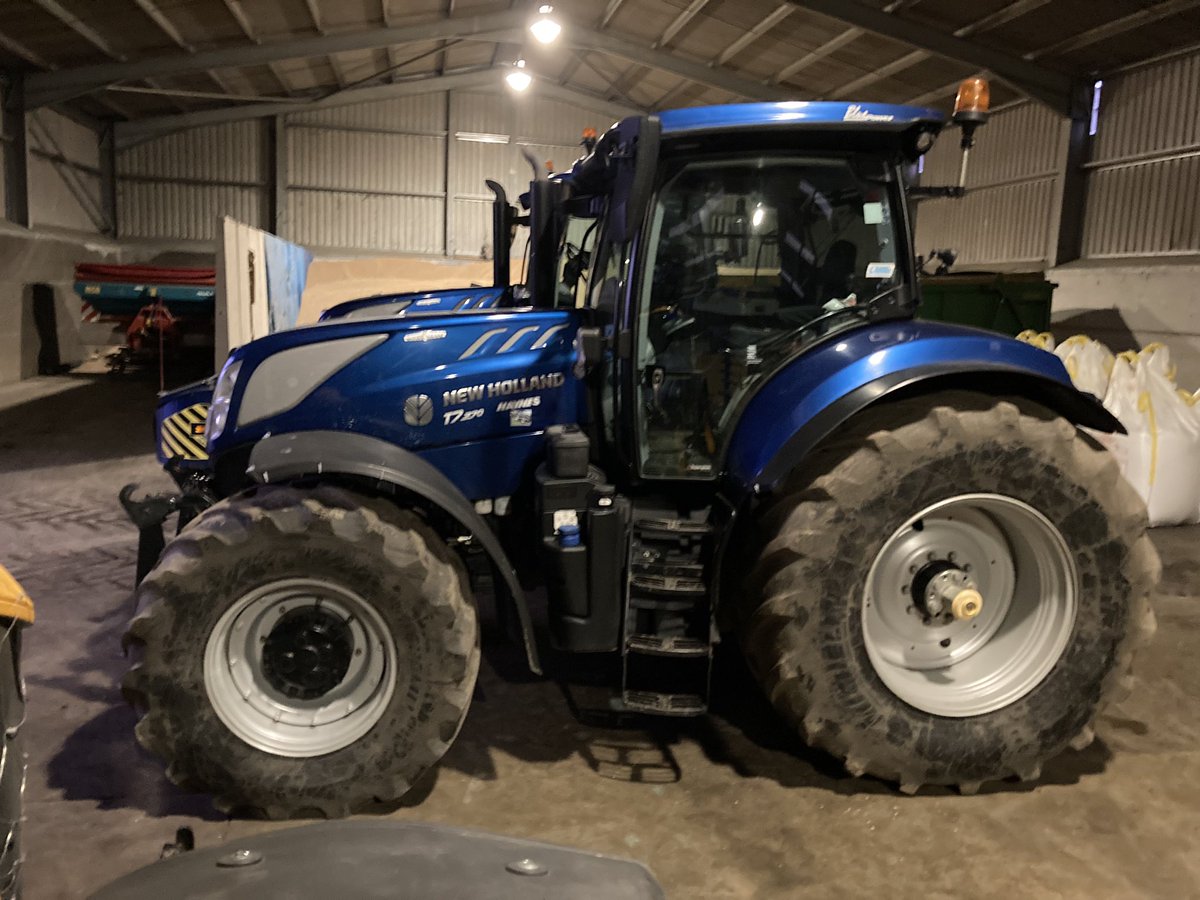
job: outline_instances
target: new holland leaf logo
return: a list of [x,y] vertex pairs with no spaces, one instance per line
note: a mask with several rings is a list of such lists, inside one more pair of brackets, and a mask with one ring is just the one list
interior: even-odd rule
[[407,398],[404,403],[404,421],[410,426],[418,427],[427,425],[432,421],[433,413],[433,404],[429,395],[423,394],[417,394]]

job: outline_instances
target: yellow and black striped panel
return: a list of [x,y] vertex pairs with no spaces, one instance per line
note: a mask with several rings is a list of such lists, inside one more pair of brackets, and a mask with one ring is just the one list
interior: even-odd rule
[[206,443],[206,424],[209,407],[209,403],[196,403],[177,412],[163,420],[160,436],[162,454],[166,459],[177,458],[192,460],[207,460]]

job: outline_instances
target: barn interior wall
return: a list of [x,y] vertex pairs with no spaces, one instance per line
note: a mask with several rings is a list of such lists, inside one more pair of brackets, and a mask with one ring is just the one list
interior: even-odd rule
[[1068,324],[1087,326],[1094,335],[1119,349],[1160,340],[1170,346],[1179,370],[1179,384],[1192,391],[1200,387],[1200,52],[1179,55],[1105,79],[1088,169],[1088,189],[1084,216],[1083,259],[1051,270],[1050,276],[1059,286],[1055,295],[1056,331]]
[[[967,199],[924,201],[917,214],[917,253],[946,246],[959,251],[958,270],[1046,270],[1057,284],[1054,321],[1089,324],[1118,344],[1123,334],[1138,342],[1161,339],[1178,346],[1182,373],[1200,375],[1200,328],[1196,323],[1200,259],[1200,56],[1194,51],[1106,78],[1087,170],[1082,260],[1054,266],[1068,131],[1065,121],[1032,101],[997,111],[972,153]],[[513,201],[530,179],[530,159],[564,168],[576,155],[583,127],[605,128],[613,115],[564,101],[478,90],[424,95],[289,115],[283,119],[284,205],[276,221],[283,237],[308,245],[326,259],[370,258],[483,260],[492,254],[487,177],[499,181]],[[227,214],[258,227],[272,228],[270,126],[263,120],[213,125],[142,142],[117,154],[119,244],[102,241],[99,141],[93,131],[48,109],[29,116],[29,192],[32,226],[48,243],[10,227],[0,268],[5,316],[0,324],[0,381],[29,375],[37,353],[29,342],[28,287],[34,278],[57,285],[64,359],[82,352],[96,339],[80,330],[70,283],[73,263],[97,257],[180,261],[179,250],[200,262],[212,255],[218,217]],[[958,133],[950,128],[925,160],[922,183],[952,183],[958,174]],[[346,281],[379,280],[371,262]],[[1095,314],[1104,310],[1113,324],[1105,325]]]

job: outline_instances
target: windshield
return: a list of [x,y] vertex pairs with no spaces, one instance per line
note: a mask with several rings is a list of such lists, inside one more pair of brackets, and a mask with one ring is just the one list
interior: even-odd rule
[[883,162],[854,164],[850,159],[774,156],[686,163],[661,187],[651,221],[639,305],[638,350],[642,472],[659,478],[711,475],[727,420],[750,385],[795,352],[797,341],[814,339],[861,322],[872,298],[894,295],[905,280],[897,260],[896,216]]

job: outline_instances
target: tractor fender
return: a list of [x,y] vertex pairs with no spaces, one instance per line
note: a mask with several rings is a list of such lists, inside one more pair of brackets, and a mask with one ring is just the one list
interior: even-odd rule
[[269,484],[309,477],[334,475],[355,476],[398,487],[418,495],[445,512],[473,537],[486,552],[503,580],[516,611],[529,667],[536,674],[542,674],[529,609],[514,568],[508,559],[496,535],[458,488],[438,469],[414,453],[377,438],[348,432],[322,431],[302,431],[266,437],[253,446],[246,473],[258,483]]
[[945,390],[965,390],[998,396],[1021,396],[1038,403],[1078,425],[1105,432],[1124,433],[1123,425],[1093,396],[1076,390],[1059,358],[1043,350],[993,333],[937,323],[888,323],[831,340],[781,369],[747,402],[728,452],[726,496],[738,506],[749,497],[769,493],[823,441],[862,409],[885,400]]

